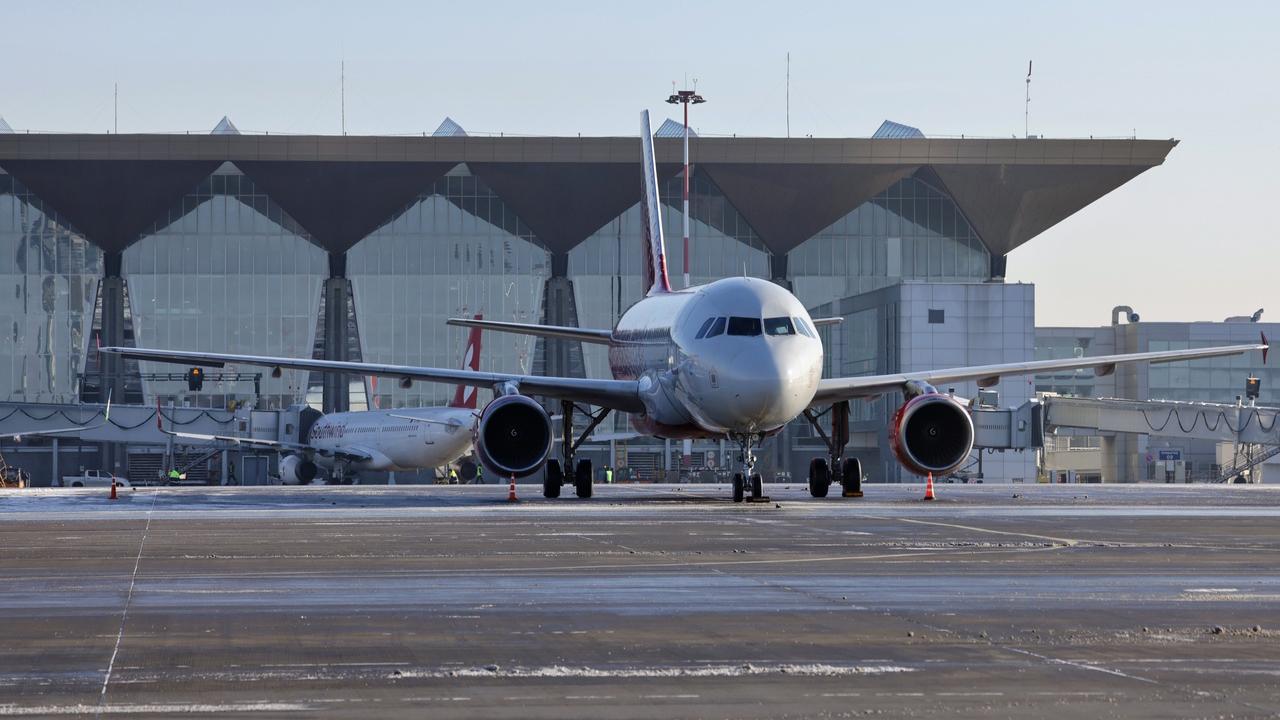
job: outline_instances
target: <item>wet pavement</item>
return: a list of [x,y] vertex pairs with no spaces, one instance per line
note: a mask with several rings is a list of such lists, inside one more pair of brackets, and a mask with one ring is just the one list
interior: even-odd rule
[[138,488],[108,502],[105,489],[4,491],[0,498],[0,715],[612,718],[683,717],[1273,717],[1280,713],[1280,487],[939,485],[937,502],[922,503],[920,486],[867,486],[866,498],[813,500],[797,485],[767,487],[771,503],[734,506],[719,486],[598,486],[595,500],[543,500],[533,485],[521,485],[522,503],[507,504],[505,487]]

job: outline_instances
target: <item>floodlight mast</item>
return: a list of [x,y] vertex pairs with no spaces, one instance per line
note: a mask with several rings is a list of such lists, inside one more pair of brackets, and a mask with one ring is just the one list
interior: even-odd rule
[[705,99],[694,90],[682,90],[673,92],[666,101],[670,104],[682,104],[684,117],[683,150],[683,218],[682,222],[683,252],[683,287],[688,288],[690,284],[690,262],[689,243],[690,227],[689,202],[690,174],[689,139],[690,135],[689,122],[689,105],[705,103]]

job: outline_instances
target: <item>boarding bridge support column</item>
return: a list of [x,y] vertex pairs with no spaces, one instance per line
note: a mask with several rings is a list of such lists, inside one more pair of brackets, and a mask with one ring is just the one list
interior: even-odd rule
[[1121,477],[1119,459],[1117,455],[1117,444],[1115,435],[1101,435],[1101,483],[1113,483],[1120,482]]

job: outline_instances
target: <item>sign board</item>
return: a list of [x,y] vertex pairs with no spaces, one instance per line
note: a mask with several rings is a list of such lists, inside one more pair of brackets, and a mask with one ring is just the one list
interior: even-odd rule
[[1180,449],[1157,449],[1158,459],[1161,461],[1180,461],[1182,458]]

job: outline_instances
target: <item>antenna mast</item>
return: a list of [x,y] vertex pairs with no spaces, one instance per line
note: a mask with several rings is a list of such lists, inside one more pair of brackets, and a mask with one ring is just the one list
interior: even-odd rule
[[1025,82],[1026,84],[1026,92],[1024,108],[1024,137],[1029,138],[1029,105],[1030,101],[1029,90],[1031,82],[1032,70],[1032,61],[1029,59],[1028,67],[1028,71]]
[[113,130],[114,134],[118,134],[118,82],[114,83],[113,106]]
[[786,55],[786,135],[788,139],[790,136],[789,107],[790,72],[790,52],[788,51]]
[[342,135],[346,136],[345,115],[345,59],[340,60],[340,101],[341,123],[341,129]]

